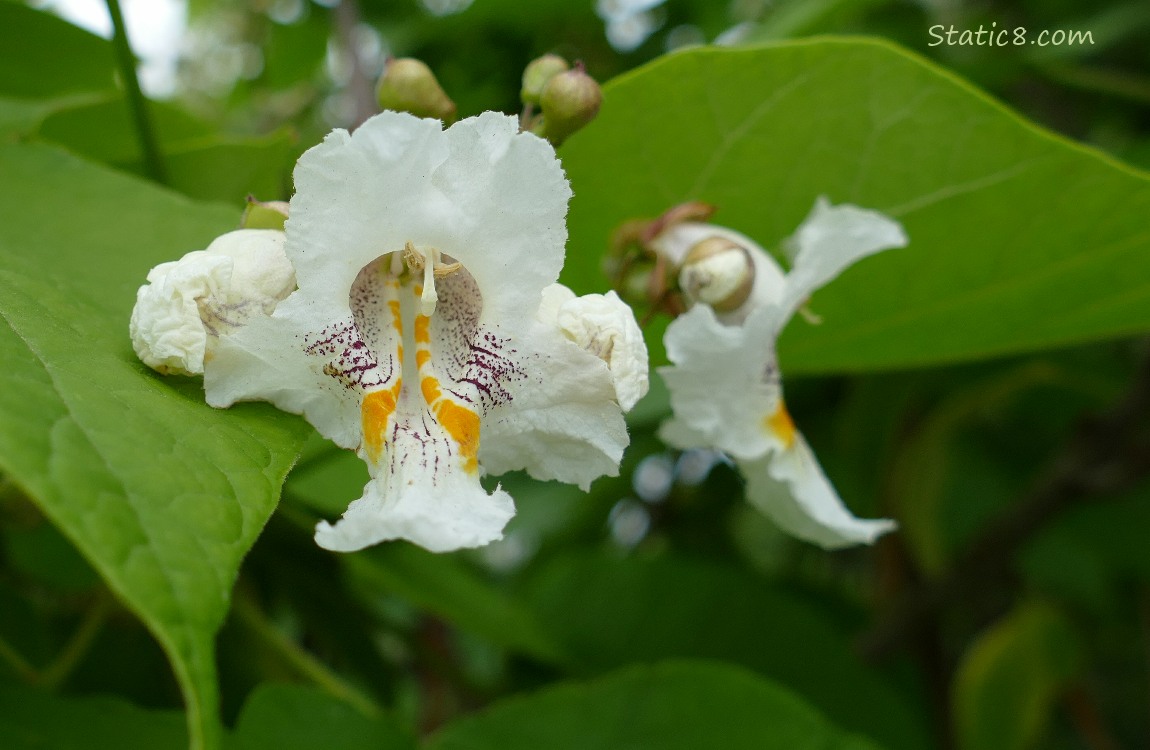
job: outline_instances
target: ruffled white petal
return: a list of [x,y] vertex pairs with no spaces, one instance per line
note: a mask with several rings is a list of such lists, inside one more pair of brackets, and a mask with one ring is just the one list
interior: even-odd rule
[[210,257],[202,251],[195,251],[176,261],[158,265],[148,275],[148,284],[140,287],[130,320],[129,329],[135,353],[148,366],[162,373],[202,374],[208,336],[201,319],[198,301],[218,294],[230,273],[230,263],[226,258]]
[[834,549],[864,543],[873,543],[879,536],[894,529],[897,525],[889,519],[859,520],[846,508],[823,472],[810,448],[800,434],[795,432],[790,446],[773,452],[768,456],[752,460],[741,460],[737,462],[747,483],[747,499],[786,532],[828,549]]
[[526,378],[507,384],[509,399],[505,404],[493,407],[484,418],[479,455],[481,464],[494,475],[522,468],[537,479],[556,480],[577,485],[586,490],[597,476],[617,476],[619,463],[628,440],[625,423],[616,400],[615,387],[607,364],[566,337],[554,324],[537,320],[533,328],[521,336],[521,349],[533,354],[519,360]]
[[284,253],[284,233],[276,230],[238,230],[219,237],[205,250],[188,253],[180,260],[159,265],[148,274],[148,283],[139,289],[129,328],[135,352],[146,365],[165,373],[198,374],[203,373],[205,358],[211,358],[218,336],[243,326],[254,316],[268,314],[295,286],[294,272]]
[[505,491],[498,488],[489,496],[475,478],[461,471],[434,472],[416,458],[418,445],[391,445],[390,450],[402,453],[408,459],[395,461],[374,473],[361,498],[353,501],[341,519],[333,525],[321,521],[317,527],[315,537],[319,546],[335,551],[353,551],[385,541],[404,538],[435,553],[481,546],[502,538],[502,530],[515,513],[513,501]]
[[869,542],[895,526],[890,520],[856,520],[842,504],[804,439],[794,428],[784,406],[774,363],[771,310],[765,308],[752,312],[743,325],[723,325],[708,306],[698,305],[671,323],[665,338],[668,355],[675,366],[659,369],[669,388],[674,415],[661,426],[660,438],[679,449],[716,448],[734,456],[747,482],[747,499],[789,533],[828,548]]
[[384,253],[402,250],[409,241],[419,248],[431,247],[465,266],[484,294],[483,322],[496,321],[508,330],[531,323],[543,288],[555,281],[562,266],[566,239],[565,214],[571,191],[551,145],[534,135],[519,132],[516,118],[490,112],[458,122],[443,132],[439,121],[386,111],[361,125],[351,136],[339,129],[301,157],[295,173],[297,192],[291,200],[287,253],[296,267],[302,292],[317,283],[316,296],[345,297],[359,270]]
[[781,402],[769,318],[765,311],[756,311],[741,325],[725,325],[718,320],[713,310],[705,305],[697,305],[671,323],[666,332],[664,341],[672,366],[658,369],[669,389],[674,416],[663,425],[659,435],[670,444],[683,449],[713,447],[739,458],[748,459],[763,455],[773,446],[775,440],[764,428],[764,421],[776,412]]
[[592,294],[577,296],[562,284],[553,284],[544,290],[538,318],[542,321],[554,323],[571,341],[606,362],[614,385],[617,400],[624,412],[628,411],[646,394],[649,385],[648,360],[646,345],[631,308],[622,301],[614,291],[609,291],[606,295]]
[[[343,351],[361,339],[350,314],[344,309],[321,304],[297,292],[282,302],[272,316],[252,320],[243,330],[220,338],[211,365],[204,372],[205,397],[210,406],[225,408],[244,400],[264,400],[287,412],[302,415],[324,436],[343,448],[356,449],[362,441],[360,410],[362,389],[335,386],[324,370],[344,364],[340,372],[360,365],[350,357],[343,357]],[[329,339],[331,354],[325,357],[315,353]]]
[[295,172],[297,191],[291,201],[286,252],[297,270],[299,291],[287,300],[273,321],[232,337],[219,351],[220,363],[204,379],[208,400],[213,406],[227,406],[239,400],[267,399],[283,410],[302,414],[326,436],[349,448],[361,441],[358,397],[322,371],[330,363],[305,354],[300,344],[325,332],[351,340],[356,335],[348,293],[361,269],[386,253],[402,251],[408,241],[421,248],[433,247],[466,267],[484,296],[480,322],[494,322],[510,335],[534,318],[542,288],[553,282],[561,268],[566,237],[565,216],[570,190],[550,144],[530,134],[519,134],[516,118],[490,113],[459,122],[444,132],[440,122],[387,111],[367,121],[351,135],[338,129],[302,156]]
[[781,307],[782,320],[788,320],[795,310],[816,290],[835,278],[856,261],[883,250],[902,247],[908,244],[907,236],[899,223],[878,212],[847,204],[833,206],[823,197],[819,197],[811,212],[791,238],[784,243],[792,260],[793,267],[787,275],[785,295],[774,303]]

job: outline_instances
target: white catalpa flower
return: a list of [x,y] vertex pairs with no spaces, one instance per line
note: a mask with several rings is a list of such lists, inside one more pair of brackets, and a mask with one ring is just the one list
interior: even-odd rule
[[871,541],[894,527],[892,520],[858,520],[846,509],[785,409],[775,349],[776,340],[789,320],[809,296],[857,260],[883,250],[908,244],[900,224],[878,213],[849,205],[831,206],[822,198],[788,243],[793,268],[785,274],[771,256],[746,236],[719,226],[694,222],[672,224],[649,244],[680,270],[679,285],[695,305],[669,325],[664,341],[672,366],[659,369],[670,391],[674,416],[664,424],[660,435],[671,445],[682,448],[717,448],[733,457],[747,481],[747,499],[787,532],[830,549]]
[[158,265],[148,273],[147,284],[139,289],[130,321],[130,334],[136,353],[145,364],[163,373],[182,374],[203,374],[205,361],[211,358],[220,336],[237,329],[254,315],[266,315],[295,288],[294,272],[284,253],[285,234],[281,231],[268,229],[242,229],[220,236],[205,250],[191,252],[179,260]]
[[319,523],[315,539],[325,548],[347,552],[389,539],[407,539],[436,552],[478,546],[498,539],[514,511],[511,497],[499,487],[489,494],[480,486],[480,474],[525,469],[534,476],[587,486],[598,476],[616,473],[627,438],[619,401],[629,402],[638,385],[632,369],[640,357],[620,309],[603,324],[599,305],[541,310],[545,294],[561,269],[566,238],[565,215],[570,189],[551,146],[534,135],[518,133],[516,119],[490,112],[443,129],[438,121],[385,111],[350,133],[337,129],[298,161],[285,251],[295,269],[299,289],[266,315],[223,337],[204,377],[208,402],[217,408],[256,398],[301,415],[338,445],[355,450],[367,462],[372,479],[337,524]]

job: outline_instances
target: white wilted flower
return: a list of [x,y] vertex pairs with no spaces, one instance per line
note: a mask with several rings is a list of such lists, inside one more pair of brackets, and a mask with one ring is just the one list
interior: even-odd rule
[[[672,223],[650,242],[651,247],[680,269],[680,282],[693,306],[669,325],[664,341],[672,365],[659,369],[670,391],[674,416],[661,428],[661,436],[672,445],[682,448],[717,448],[733,457],[747,481],[747,499],[787,532],[830,549],[871,541],[895,527],[891,520],[859,520],[843,504],[785,408],[776,354],[776,341],[785,325],[813,291],[823,286],[857,260],[885,249],[905,246],[908,242],[900,224],[879,213],[848,205],[832,206],[822,197],[787,245],[793,265],[785,274],[772,257],[750,238],[727,228],[699,222]],[[715,309],[704,301],[710,290],[732,290],[749,280],[750,292],[740,291],[735,304]],[[750,264],[736,262],[742,256],[726,251],[733,246],[745,250]],[[725,252],[721,257],[695,248],[717,246]],[[701,266],[691,270],[693,251]]]
[[577,296],[567,287],[557,283],[544,289],[539,314],[540,319],[554,324],[571,340],[582,348],[596,355],[608,365],[618,401],[624,411],[628,411],[647,393],[649,382],[648,356],[642,333],[630,309],[613,290],[604,295],[592,294]]
[[541,307],[562,266],[570,189],[550,144],[519,131],[515,119],[490,112],[443,129],[439,122],[388,111],[367,121],[352,134],[337,129],[298,161],[284,248],[299,288],[265,315],[256,315],[222,335],[204,372],[207,402],[221,408],[243,400],[265,400],[306,418],[322,434],[365,459],[372,479],[337,524],[319,523],[315,540],[328,549],[350,551],[389,539],[407,539],[436,552],[482,545],[499,538],[514,509],[510,496],[498,487],[489,494],[480,484],[480,474],[524,469],[534,476],[587,486],[598,476],[616,473],[627,438],[620,403],[630,404],[642,387],[633,369],[646,358],[628,309],[608,299],[566,298],[553,311]]
[[161,264],[148,272],[147,283],[139,289],[130,322],[130,333],[135,351],[145,364],[163,373],[182,374],[203,374],[205,359],[211,359],[220,336],[241,327],[253,315],[266,315],[295,288],[294,272],[284,253],[284,232],[270,229],[242,229],[220,236],[204,250],[190,252],[179,260]]

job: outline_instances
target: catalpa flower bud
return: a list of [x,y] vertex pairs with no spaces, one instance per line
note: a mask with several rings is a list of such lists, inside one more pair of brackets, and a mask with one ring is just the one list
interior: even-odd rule
[[691,303],[700,302],[708,304],[718,312],[731,312],[741,307],[750,295],[755,280],[755,267],[749,252],[746,248],[725,237],[713,236],[696,243],[686,254],[679,273],[679,286]]
[[249,195],[247,199],[247,204],[242,216],[240,225],[242,229],[268,229],[283,230],[289,213],[289,204],[285,201],[260,201]]
[[521,99],[525,105],[538,105],[543,90],[553,77],[570,69],[569,65],[566,60],[559,56],[552,54],[547,54],[533,60],[524,70],[522,78]]
[[535,132],[551,141],[553,145],[558,146],[574,133],[589,123],[597,115],[602,99],[602,92],[596,81],[586,74],[580,62],[574,68],[553,76],[540,93],[540,107],[542,111],[542,118]]
[[409,113],[421,117],[431,117],[449,124],[456,120],[456,105],[442,89],[435,76],[427,65],[415,58],[401,58],[390,60],[377,87],[377,101],[382,109]]

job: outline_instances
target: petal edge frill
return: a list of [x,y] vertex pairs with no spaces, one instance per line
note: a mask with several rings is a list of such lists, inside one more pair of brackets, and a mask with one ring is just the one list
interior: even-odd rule
[[597,476],[617,476],[622,453],[629,441],[624,420],[615,399],[615,388],[606,363],[569,340],[554,325],[537,321],[523,336],[521,349],[530,352],[529,359],[521,360],[522,369],[531,376],[510,386],[512,398],[508,404],[494,407],[484,418],[479,453],[481,464],[494,475],[522,468],[535,478],[576,484],[586,491]]
[[864,543],[869,544],[896,527],[895,522],[888,519],[860,519],[853,516],[843,503],[822,470],[809,446],[800,434],[795,433],[791,445],[762,458],[737,461],[738,465],[747,482],[746,494],[748,501],[789,534],[829,549],[835,549]]
[[383,541],[405,539],[436,553],[481,546],[502,538],[502,530],[515,513],[513,501],[507,492],[497,488],[490,496],[481,487],[477,478],[457,469],[440,472],[437,480],[429,481],[432,477],[424,471],[403,470],[374,477],[365,487],[363,497],[352,502],[339,521],[334,524],[322,521],[316,527],[315,538],[318,546],[335,551],[354,551]]
[[900,224],[879,212],[847,204],[831,205],[824,196],[819,197],[807,218],[785,243],[794,265],[786,277],[786,289],[784,297],[779,303],[783,325],[811,294],[841,274],[845,269],[859,260],[884,250],[907,246],[909,240]]
[[770,328],[772,321],[767,310],[756,310],[743,325],[731,326],[720,323],[710,306],[697,305],[671,323],[665,335],[665,343],[672,366],[658,368],[669,389],[674,416],[663,425],[660,435],[678,448],[714,447],[738,458],[749,459],[764,455],[777,442],[763,427],[763,422],[778,410],[781,400]]

